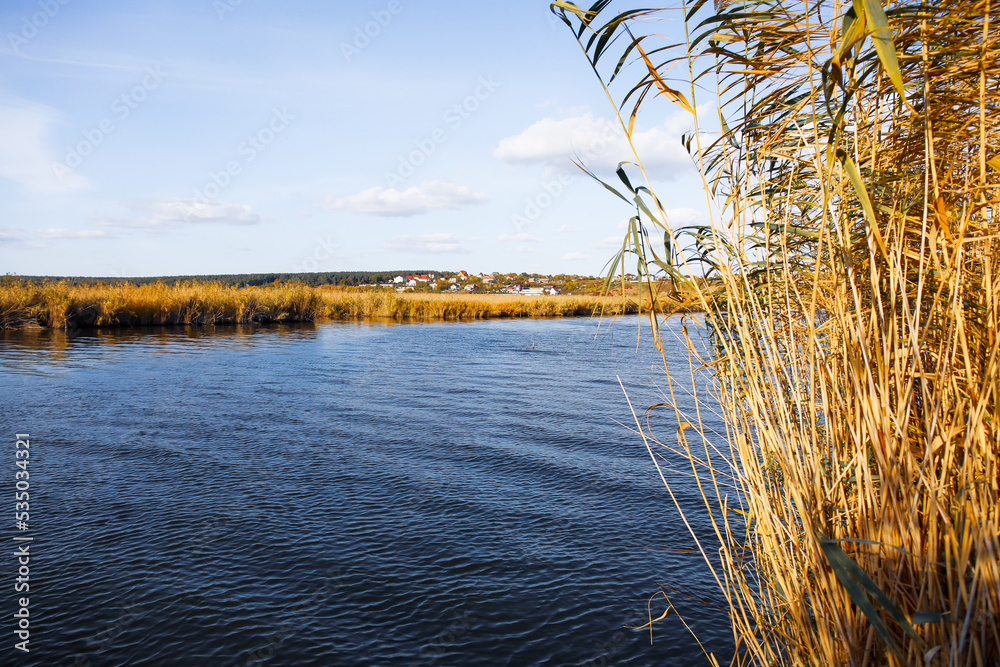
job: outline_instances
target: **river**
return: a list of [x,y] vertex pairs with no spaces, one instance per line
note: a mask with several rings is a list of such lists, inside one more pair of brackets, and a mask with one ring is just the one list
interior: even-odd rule
[[[13,514],[15,433],[30,433],[30,630],[30,664],[107,665],[637,665],[707,664],[694,640],[673,613],[650,632],[628,628],[646,622],[648,600],[663,583],[697,635],[727,663],[732,650],[728,620],[713,585],[648,456],[616,377],[620,376],[637,410],[664,400],[665,379],[659,354],[637,316],[612,322],[586,318],[403,324],[323,323],[279,326],[0,333],[0,362],[9,508]],[[672,320],[666,324],[667,360],[683,370],[687,357]],[[650,422],[664,436],[677,431],[672,412],[659,410]],[[697,494],[679,478],[680,498],[698,525]],[[17,596],[6,582],[3,608],[11,609]],[[13,584],[14,558],[7,553],[4,569]],[[0,631],[13,643],[11,614]],[[665,604],[658,597],[651,607],[658,616]]]

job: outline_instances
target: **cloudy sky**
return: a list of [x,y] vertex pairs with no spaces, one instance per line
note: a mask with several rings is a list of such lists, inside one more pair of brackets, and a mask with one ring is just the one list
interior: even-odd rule
[[[568,29],[552,16],[545,1],[515,0],[500,4],[420,0],[301,1],[288,4],[271,0],[7,0],[0,5],[0,273],[121,276],[423,268],[445,270],[598,273],[620,240],[629,208],[579,172],[570,160],[575,156],[610,180],[618,161],[631,159],[609,103]],[[704,200],[696,174],[678,138],[692,126],[683,113],[664,104],[649,107],[637,120],[638,145],[675,225],[703,218]],[[666,20],[655,30],[670,35],[678,26]]]

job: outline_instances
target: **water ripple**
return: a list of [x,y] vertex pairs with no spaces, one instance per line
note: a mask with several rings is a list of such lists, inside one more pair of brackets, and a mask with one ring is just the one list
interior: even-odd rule
[[[702,661],[695,641],[677,621],[659,624],[651,646],[648,634],[625,627],[645,623],[647,601],[661,582],[695,594],[708,602],[679,601],[686,618],[721,657],[729,651],[728,623],[697,556],[663,549],[691,546],[637,437],[621,425],[633,423],[615,376],[623,378],[637,407],[661,402],[657,353],[635,346],[636,317],[610,327],[591,320],[475,322],[388,326],[349,324],[95,332],[70,337],[57,331],[0,334],[0,367],[7,401],[0,419],[7,432],[32,432],[32,511],[36,540],[31,596],[41,619],[31,647],[40,664],[247,665],[538,665],[685,664]],[[697,513],[696,491],[681,484],[678,496]],[[663,413],[652,422],[665,434],[676,428]],[[684,351],[675,347],[667,355],[681,363]]]

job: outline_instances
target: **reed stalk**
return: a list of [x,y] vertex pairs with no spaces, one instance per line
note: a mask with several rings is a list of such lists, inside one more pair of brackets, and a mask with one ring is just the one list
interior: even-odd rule
[[[683,4],[676,14],[687,30],[684,44],[671,45],[648,29],[667,10],[633,10],[605,17],[605,0],[585,10],[563,1],[551,7],[570,26],[613,102],[630,139],[636,114],[655,96],[666,97],[692,113],[694,131],[683,138],[703,176],[709,224],[673,229],[651,187],[633,187],[627,168],[618,169],[622,186],[609,187],[636,210],[618,262],[635,258],[641,275],[662,273],[698,294],[706,326],[688,322],[689,370],[708,369],[714,378],[714,397],[692,386],[695,397],[717,399],[726,420],[727,443],[712,440],[698,411],[689,415],[670,397],[678,425],[676,442],[659,441],[637,421],[661,471],[683,459],[698,483],[715,540],[698,545],[729,606],[738,665],[1000,665],[1000,336],[1000,228],[996,218],[1000,194],[1000,31],[990,2],[813,2],[720,2]],[[699,117],[698,89],[716,89],[713,117]],[[624,94],[612,95],[611,81],[637,69]],[[721,287],[714,295],[701,288],[704,275]],[[677,479],[663,473],[672,498]],[[636,154],[638,177],[648,176]]]

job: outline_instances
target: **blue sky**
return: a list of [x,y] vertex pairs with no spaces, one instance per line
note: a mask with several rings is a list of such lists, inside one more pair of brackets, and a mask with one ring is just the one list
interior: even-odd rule
[[[598,273],[619,242],[630,210],[571,165],[575,153],[607,179],[628,155],[610,105],[568,29],[551,16],[547,2],[468,3],[397,0],[280,3],[262,0],[157,1],[7,0],[0,9],[0,272],[27,275],[129,276],[421,268],[445,270]],[[640,149],[674,225],[704,219],[700,181],[679,143],[679,134],[692,128],[685,114],[664,104],[649,107],[637,122]],[[655,29],[668,34],[678,27],[667,20]]]

